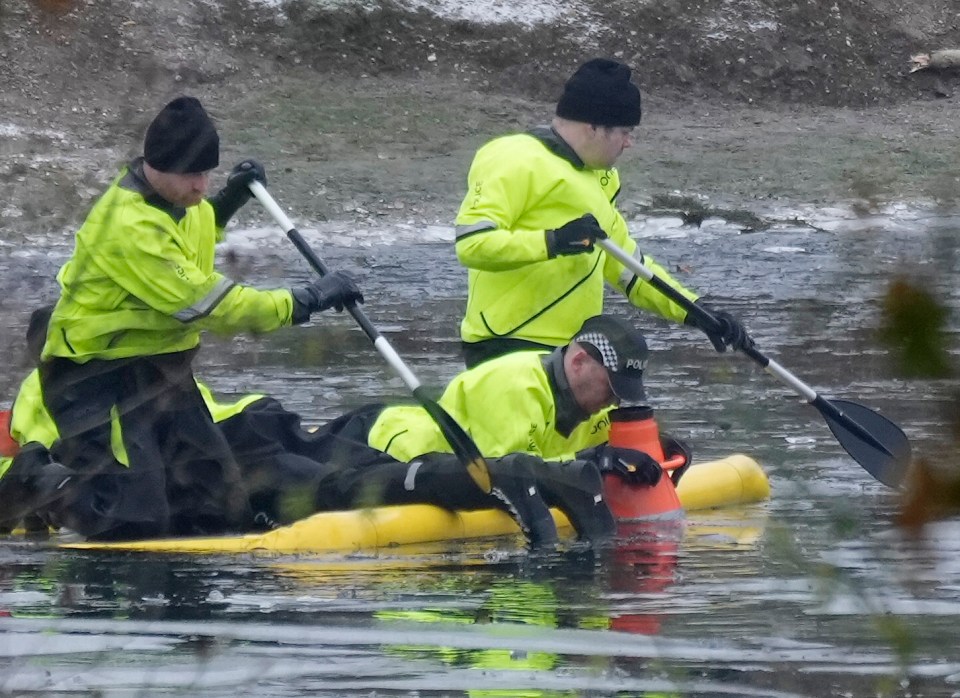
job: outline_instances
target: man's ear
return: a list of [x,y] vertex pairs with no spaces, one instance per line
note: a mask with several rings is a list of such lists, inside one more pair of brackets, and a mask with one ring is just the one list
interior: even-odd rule
[[570,365],[573,369],[579,373],[589,362],[593,360],[589,353],[583,348],[577,344],[573,344],[568,349]]

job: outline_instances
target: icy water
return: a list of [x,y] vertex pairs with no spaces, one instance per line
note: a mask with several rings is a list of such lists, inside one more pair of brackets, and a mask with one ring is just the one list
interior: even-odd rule
[[[770,475],[773,497],[763,504],[690,516],[684,526],[654,532],[635,544],[597,551],[572,548],[547,557],[530,556],[515,539],[344,557],[165,556],[66,552],[22,540],[0,543],[0,695],[193,696],[960,696],[960,521],[941,522],[920,541],[903,538],[892,523],[897,499],[846,456],[817,412],[741,355],[717,355],[698,332],[639,316],[654,351],[647,384],[662,428],[690,441],[702,461],[741,451],[755,457]],[[674,219],[634,221],[631,228],[646,252],[669,265],[687,283],[745,319],[761,349],[827,396],[859,399],[903,425],[916,450],[932,456],[949,444],[943,414],[953,383],[895,379],[887,352],[875,341],[881,298],[893,273],[919,275],[950,308],[957,307],[959,217],[918,206],[895,206],[868,218],[842,209],[776,211],[783,224],[761,233],[745,233],[719,219],[691,228]],[[399,225],[379,229],[304,222],[301,229],[330,267],[355,271],[367,296],[366,311],[424,383],[438,388],[458,370],[456,326],[464,300],[464,275],[454,259],[448,228]],[[347,316],[326,316],[314,325],[260,338],[206,339],[197,371],[219,393],[269,392],[316,424],[364,402],[403,399],[406,390]],[[22,242],[0,241],[0,345],[8,357],[0,371],[1,404],[7,404],[26,370],[21,339],[33,301],[54,298],[53,276],[71,245],[67,234]],[[234,230],[220,263],[238,277],[263,286],[307,278],[307,268],[278,230]],[[633,312],[611,298],[612,312]]]

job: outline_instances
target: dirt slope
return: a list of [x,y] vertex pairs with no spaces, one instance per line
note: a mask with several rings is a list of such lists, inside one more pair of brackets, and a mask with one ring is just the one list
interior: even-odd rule
[[636,151],[623,161],[626,207],[645,207],[655,196],[677,192],[729,200],[784,199],[807,201],[925,197],[953,203],[960,187],[957,105],[960,71],[908,73],[912,53],[960,46],[960,22],[956,0],[835,0],[585,0],[564,2],[565,13],[552,24],[486,24],[409,8],[392,0],[292,0],[285,3],[245,0],[0,0],[0,180],[6,187],[0,227],[9,237],[37,230],[62,230],[75,224],[122,160],[136,152],[149,117],[170,97],[184,92],[201,97],[222,125],[225,164],[251,153],[266,161],[273,183],[304,216],[369,220],[401,218],[450,222],[473,149],[490,136],[546,120],[565,77],[582,60],[593,55],[614,55],[634,66],[644,93],[645,114]]
[[319,68],[374,73],[402,74],[420,70],[457,75],[473,83],[550,100],[572,68],[587,55],[616,55],[635,67],[646,92],[688,98],[731,98],[748,102],[794,102],[803,104],[862,107],[951,93],[960,85],[960,74],[908,76],[912,54],[960,44],[960,10],[954,0],[924,0],[910,4],[889,0],[620,0],[571,2],[578,10],[550,25],[490,25],[405,11],[400,5],[382,1],[374,11],[328,9],[314,0],[298,0],[287,5],[288,23],[273,22],[263,11],[249,14],[243,20],[258,29],[247,34],[255,44]]

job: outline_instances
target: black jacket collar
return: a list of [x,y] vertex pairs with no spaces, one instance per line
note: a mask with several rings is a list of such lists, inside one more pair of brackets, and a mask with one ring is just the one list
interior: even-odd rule
[[186,209],[171,203],[155,192],[147,180],[143,170],[143,156],[134,159],[128,166],[125,176],[121,179],[119,186],[126,189],[140,193],[148,204],[165,212],[178,222],[186,215]]
[[576,169],[584,169],[584,163],[571,146],[550,126],[536,126],[528,131],[528,133],[539,140],[553,153],[559,157],[570,162]]

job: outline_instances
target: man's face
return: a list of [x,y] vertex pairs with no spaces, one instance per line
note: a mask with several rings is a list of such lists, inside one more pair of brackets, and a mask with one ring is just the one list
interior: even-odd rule
[[593,169],[611,169],[625,149],[632,147],[634,127],[623,127],[591,126],[589,131],[587,141],[584,145],[584,153],[579,153],[587,167]]
[[187,207],[197,205],[206,195],[210,180],[210,171],[185,174],[160,172],[152,169],[149,179],[151,185],[164,199],[177,206]]
[[568,350],[569,358],[566,367],[567,378],[576,401],[582,410],[588,414],[593,414],[609,406],[617,405],[619,402],[610,385],[607,369],[580,346],[574,345]]

